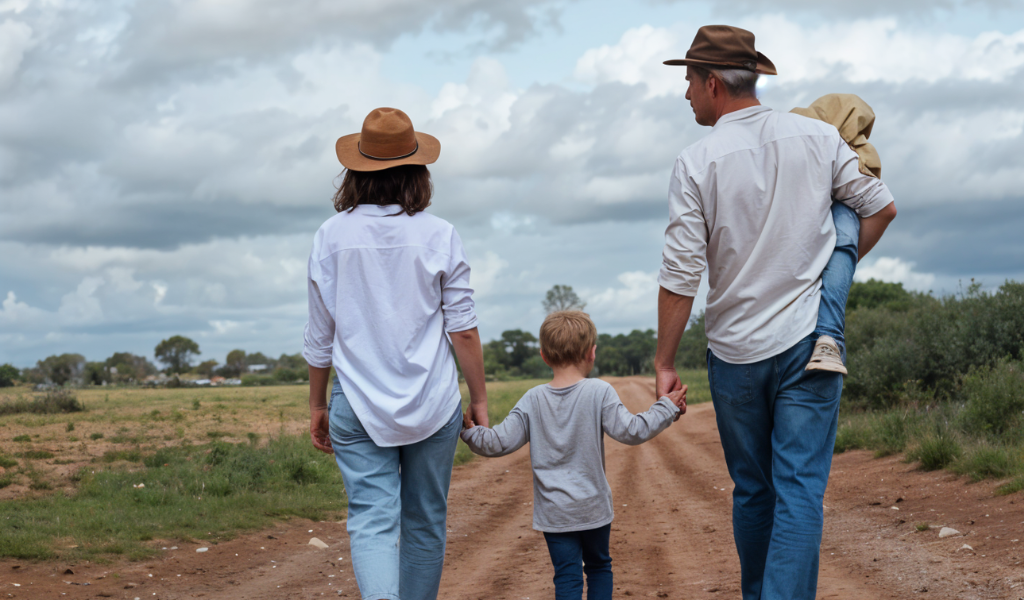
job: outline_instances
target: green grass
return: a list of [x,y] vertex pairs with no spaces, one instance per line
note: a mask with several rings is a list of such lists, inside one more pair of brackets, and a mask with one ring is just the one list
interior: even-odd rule
[[82,470],[75,495],[54,494],[40,498],[26,498],[0,503],[0,556],[22,559],[96,559],[111,554],[138,560],[153,555],[157,549],[148,540],[162,539],[219,541],[230,538],[238,532],[266,527],[276,519],[292,516],[321,520],[338,516],[346,507],[340,475],[330,456],[314,451],[305,435],[279,437],[262,446],[218,442],[202,445],[183,444],[143,456],[141,470]]
[[104,434],[99,432],[95,432],[95,433],[90,434],[89,438],[92,440],[98,440],[103,438]]
[[[948,403],[921,409],[907,408],[849,413],[842,412],[835,442],[835,453],[856,449],[874,450],[877,457],[903,453],[906,460],[917,463],[924,470],[947,469],[975,481],[1024,477],[1024,446],[1011,436],[1004,441],[993,439],[989,431],[977,432],[963,427],[962,406]],[[1018,484],[1011,482],[1000,487],[1001,493],[1011,493],[1024,489],[1024,483]]]

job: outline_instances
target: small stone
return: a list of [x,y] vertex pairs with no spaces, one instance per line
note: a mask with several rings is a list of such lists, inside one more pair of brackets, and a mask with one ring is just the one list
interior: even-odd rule
[[973,547],[967,544],[963,544],[957,551],[965,550],[973,552],[974,551]]
[[137,585],[136,583],[127,583],[124,587],[124,589],[132,589],[138,586]]
[[943,538],[950,537],[956,535],[960,535],[961,532],[951,528],[947,527],[941,527],[939,534],[939,538]]
[[199,553],[207,552],[209,548],[207,547],[196,548],[196,552]]
[[71,569],[69,568],[64,571],[65,576],[66,575],[74,575],[74,571]]
[[318,538],[314,537],[313,536],[307,544],[316,547],[320,549],[325,549],[329,547],[328,545]]

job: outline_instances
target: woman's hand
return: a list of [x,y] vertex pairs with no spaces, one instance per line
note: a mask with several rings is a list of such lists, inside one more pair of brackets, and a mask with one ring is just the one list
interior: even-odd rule
[[334,453],[329,434],[329,411],[326,403],[327,395],[327,388],[329,380],[330,367],[317,367],[309,366],[310,388],[309,403],[311,416],[310,427],[311,440],[316,449],[326,453]]
[[319,407],[311,409],[311,414],[310,433],[312,442],[315,448],[325,453],[333,454],[333,449],[329,433],[329,413],[327,407]]

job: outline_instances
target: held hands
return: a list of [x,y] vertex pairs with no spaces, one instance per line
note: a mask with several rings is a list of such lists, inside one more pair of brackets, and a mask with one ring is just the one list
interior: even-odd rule
[[680,389],[672,391],[663,395],[675,404],[678,408],[679,412],[674,419],[676,422],[686,411],[687,406],[686,401],[686,394],[689,386],[683,385]]
[[486,403],[471,403],[464,414],[463,423],[464,428],[468,429],[479,425],[485,427],[489,427],[489,422]]

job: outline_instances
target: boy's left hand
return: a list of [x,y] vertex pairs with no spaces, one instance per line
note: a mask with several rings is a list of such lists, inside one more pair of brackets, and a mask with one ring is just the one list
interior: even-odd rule
[[681,389],[665,394],[678,408],[679,412],[674,419],[676,422],[686,411],[686,394],[689,386],[683,385]]

